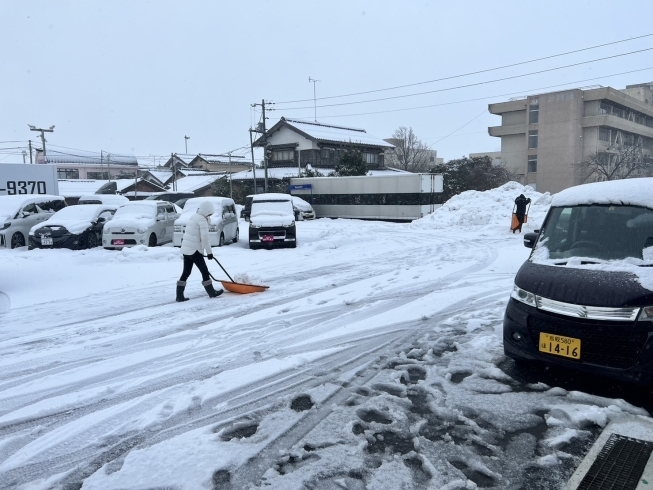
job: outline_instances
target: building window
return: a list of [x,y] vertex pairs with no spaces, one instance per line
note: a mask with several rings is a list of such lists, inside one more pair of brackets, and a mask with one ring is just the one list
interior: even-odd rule
[[57,171],[57,178],[60,179],[79,179],[79,170],[77,169],[64,169],[58,168]]
[[599,140],[602,141],[606,142],[610,142],[610,129],[606,127],[600,127],[599,130]]
[[102,180],[108,180],[108,173],[106,172],[87,172],[87,179]]
[[537,105],[532,105],[530,106],[529,117],[529,124],[533,124],[538,123],[539,117],[539,104],[535,104]]
[[272,152],[272,160],[275,161],[283,161],[294,160],[294,150],[276,150]]
[[375,153],[365,153],[365,152],[362,154],[363,160],[366,164],[377,164],[378,160],[377,159],[378,155]]
[[533,131],[529,131],[528,140],[528,147],[529,149],[533,149],[538,147],[538,130],[531,130]]
[[321,164],[325,166],[332,164],[335,153],[334,149],[327,148],[323,148],[322,150],[321,148]]
[[535,155],[529,155],[528,160],[528,173],[536,173],[537,171],[537,156]]

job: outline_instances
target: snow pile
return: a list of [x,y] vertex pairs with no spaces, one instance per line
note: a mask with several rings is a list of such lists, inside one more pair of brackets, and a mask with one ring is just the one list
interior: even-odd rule
[[441,229],[462,228],[466,229],[473,228],[483,234],[494,233],[510,233],[510,227],[515,198],[522,194],[531,199],[531,205],[528,215],[528,222],[523,225],[522,232],[528,232],[539,228],[551,204],[552,196],[548,193],[543,194],[535,191],[532,187],[523,185],[516,182],[509,182],[499,187],[486,191],[466,191],[451,198],[433,213],[412,223],[412,227]]

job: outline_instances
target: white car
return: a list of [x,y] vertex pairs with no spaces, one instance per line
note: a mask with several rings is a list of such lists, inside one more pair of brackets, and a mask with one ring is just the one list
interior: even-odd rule
[[239,239],[239,233],[238,220],[234,201],[230,198],[218,197],[200,197],[188,199],[185,204],[181,216],[175,221],[174,226],[173,245],[176,247],[181,247],[182,240],[185,227],[189,219],[197,210],[202,202],[208,201],[212,203],[215,211],[209,220],[209,240],[211,246],[221,246],[227,243],[236,243]]
[[103,227],[111,220],[118,206],[107,204],[88,204],[79,206],[68,206],[57,212],[44,222],[36,225],[29,231],[29,249],[40,248],[50,249],[55,248],[65,248],[76,250],[98,247],[101,243]]
[[61,196],[32,194],[30,195],[20,195],[0,196],[0,246],[11,248],[25,247],[28,243],[29,231],[33,226],[50,218],[53,214],[66,206],[65,198]]
[[103,228],[102,244],[105,249],[117,249],[137,245],[146,245],[150,247],[172,241],[174,221],[179,217],[181,209],[172,203],[161,201],[134,201],[119,207],[111,221]]
[[299,220],[304,220],[315,219],[316,215],[311,205],[306,201],[299,197],[295,196],[291,196],[296,218]]
[[80,197],[77,204],[109,204],[119,206],[130,202],[129,199],[124,196],[112,194],[93,194]]

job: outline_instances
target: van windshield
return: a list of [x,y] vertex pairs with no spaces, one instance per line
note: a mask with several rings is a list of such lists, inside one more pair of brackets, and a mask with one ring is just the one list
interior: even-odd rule
[[548,259],[564,259],[573,257],[592,258],[603,260],[621,260],[631,257],[643,260],[643,249],[653,246],[653,210],[644,207],[623,205],[586,205],[582,206],[556,207],[551,209],[536,248],[539,250],[548,249]]

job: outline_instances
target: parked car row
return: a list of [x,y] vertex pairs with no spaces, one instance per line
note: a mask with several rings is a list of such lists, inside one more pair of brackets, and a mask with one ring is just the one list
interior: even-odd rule
[[[209,237],[211,246],[220,246],[238,242],[240,233],[235,203],[231,198],[215,197],[186,198],[183,209],[171,202],[151,199],[131,202],[122,196],[107,194],[81,196],[76,206],[67,206],[63,196],[48,195],[0,196],[0,246],[16,248],[28,245],[29,249],[40,248],[58,248],[81,249],[101,246],[107,249],[118,249],[138,245],[156,246],[170,242],[180,248],[187,220],[196,212],[202,202],[209,201],[214,205],[215,213],[209,217]],[[251,249],[281,246],[297,247],[295,220],[316,218],[312,208],[307,202],[286,194],[268,193],[248,197],[249,245]]]

